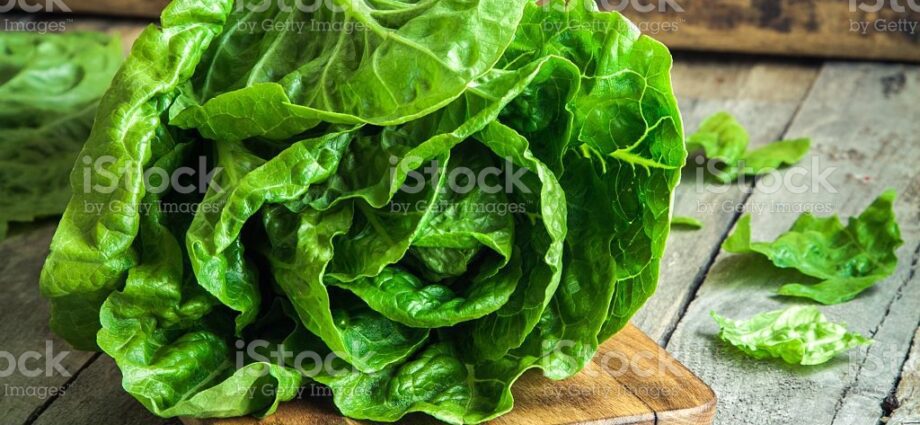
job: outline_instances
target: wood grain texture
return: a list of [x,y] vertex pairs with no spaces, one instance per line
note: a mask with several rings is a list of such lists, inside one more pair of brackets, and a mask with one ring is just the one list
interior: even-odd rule
[[[0,378],[0,422],[15,424],[24,422],[54,398],[92,357],[91,353],[73,351],[66,342],[52,334],[48,326],[49,308],[47,302],[39,297],[38,279],[55,225],[48,223],[28,226],[28,230],[16,225],[12,229],[15,235],[5,240],[0,246],[0,285],[3,294],[0,299],[0,349],[3,353],[0,363],[0,371],[9,371],[10,375]],[[45,358],[61,358],[60,369],[47,366]],[[9,362],[27,358],[23,368]]]
[[891,403],[894,410],[890,413],[890,417],[882,419],[892,425],[900,425],[910,423],[911,421],[920,423],[920,328],[914,335],[912,348],[908,358],[902,369],[899,383]]
[[60,397],[35,421],[33,425],[88,424],[125,425],[178,425],[179,421],[175,419],[166,420],[153,415],[121,388],[121,375],[113,360],[104,354],[86,368],[76,379],[64,394]]
[[[525,374],[513,387],[515,406],[512,412],[488,423],[495,425],[567,424],[586,423],[601,425],[628,424],[654,425],[709,424],[715,412],[715,394],[691,372],[675,360],[652,340],[631,324],[604,344],[595,358],[581,373],[570,379],[562,381],[549,381],[535,371]],[[295,400],[282,405],[275,414],[260,421],[250,417],[214,420],[182,419],[186,425],[239,425],[370,424],[370,422],[347,419],[337,414],[331,404],[328,392],[316,387],[306,390],[304,399]],[[422,415],[411,415],[399,423],[406,424],[434,424],[439,422]]]
[[71,12],[82,14],[95,14],[128,17],[159,17],[161,11],[169,4],[170,0],[67,0],[63,2]]
[[620,10],[634,21],[648,34],[677,49],[785,55],[914,61],[920,61],[920,8],[915,1],[912,6],[905,1],[847,0],[685,0],[636,2],[640,5],[664,5],[653,9],[633,6],[617,7],[628,2],[617,0],[598,0],[599,4],[608,9]]
[[[716,112],[729,111],[751,132],[751,146],[759,146],[779,139],[790,123],[797,109],[807,94],[818,73],[819,64],[790,64],[772,61],[694,59],[685,55],[678,55],[672,75],[674,89],[677,95],[687,134],[696,130],[703,119]],[[674,214],[695,217],[705,224],[699,231],[672,230],[662,262],[657,291],[631,321],[659,343],[664,344],[702,280],[735,216],[733,207],[744,201],[749,194],[750,182],[734,185],[725,185],[704,179],[704,169],[691,159],[691,166],[686,168],[675,194]]]
[[[912,61],[920,62],[920,7],[906,1],[847,0],[667,0],[597,0],[602,9],[620,11],[636,22],[644,32],[677,49],[750,53]],[[82,13],[156,18],[169,0],[69,0],[65,3],[72,12]]]
[[[919,125],[916,101],[920,96],[920,68],[900,65],[827,63],[785,136],[789,137],[810,136],[813,140],[812,150],[794,170],[778,174],[788,182],[766,178],[758,180],[755,191],[744,207],[752,213],[753,240],[771,240],[787,229],[798,216],[798,209],[810,209],[823,216],[835,211],[846,217],[860,212],[887,187],[895,188],[900,195],[895,207],[905,244],[898,252],[900,262],[895,274],[849,303],[820,308],[833,320],[847,322],[851,329],[875,339],[874,345],[849,352],[819,367],[792,367],[777,361],[754,361],[716,339],[718,327],[709,316],[711,309],[731,318],[746,318],[756,313],[807,301],[783,299],[774,295],[780,285],[798,278],[794,272],[780,272],[758,257],[721,254],[666,347],[711,385],[721,399],[716,424],[793,424],[805,418],[821,418],[823,423],[846,424],[876,423],[882,415],[882,401],[894,385],[920,317],[920,284],[916,276],[916,258],[920,244],[920,183],[917,166],[920,161]],[[822,176],[829,186],[821,186]]]

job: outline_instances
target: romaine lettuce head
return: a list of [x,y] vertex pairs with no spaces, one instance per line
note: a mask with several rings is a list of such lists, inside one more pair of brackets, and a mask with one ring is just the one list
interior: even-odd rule
[[124,388],[158,416],[219,417],[270,413],[309,379],[331,387],[336,405],[348,417],[392,422],[411,412],[423,412],[451,423],[479,423],[512,409],[511,385],[525,371],[534,367],[553,380],[573,376],[592,358],[599,344],[622,328],[654,290],[669,225],[672,194],[686,156],[679,114],[669,81],[670,53],[617,13],[599,13],[592,2],[552,1],[542,4],[502,0],[330,1],[311,11],[291,1],[248,3],[176,0],[163,12],[162,25],[143,32],[103,100],[83,156],[108,159],[88,170],[80,163],[73,174],[73,197],[57,231],[42,276],[42,292],[53,302],[52,328],[78,348],[105,350],[123,371]]

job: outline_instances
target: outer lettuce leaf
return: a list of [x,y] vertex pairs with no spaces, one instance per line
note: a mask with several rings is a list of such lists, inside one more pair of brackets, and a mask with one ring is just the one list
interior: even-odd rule
[[[123,387],[152,412],[161,416],[223,417],[250,414],[267,415],[274,411],[278,404],[293,397],[300,385],[301,377],[296,371],[266,362],[249,362],[234,368],[237,357],[232,353],[228,342],[233,330],[230,315],[216,308],[217,300],[211,297],[195,281],[183,258],[186,254],[176,236],[187,229],[190,224],[157,208],[150,209],[142,218],[140,225],[140,265],[130,270],[124,289],[111,293],[103,305],[100,314],[102,327],[97,338],[99,346],[116,361],[123,374]],[[191,143],[175,144],[169,134],[160,134],[158,141],[161,145],[174,145],[172,151],[161,157],[154,165],[165,169],[175,169],[190,155]],[[148,193],[142,201],[147,205],[159,205],[164,199],[160,194]],[[259,388],[265,391],[251,392],[251,388]]]
[[[226,30],[206,59],[209,69],[194,79],[196,90],[207,103],[190,108],[176,118],[176,124],[186,128],[198,128],[205,137],[223,140],[261,135],[272,138],[283,139],[311,128],[323,121],[344,124],[394,125],[418,118],[444,106],[462,94],[473,81],[493,66],[511,40],[526,2],[437,0],[421,2],[356,2],[348,0],[335,0],[309,13],[295,6],[293,0],[285,0],[280,7],[256,8],[265,10],[234,14]],[[268,18],[276,25],[304,23],[345,27],[354,26],[361,37],[352,37],[349,31],[310,31],[307,38],[297,31],[265,31],[261,23]],[[405,72],[408,58],[412,60],[410,73]]]
[[719,112],[704,120],[697,132],[690,136],[687,141],[687,149],[691,152],[702,150],[707,158],[718,161],[724,166],[713,175],[723,183],[729,183],[735,180],[741,175],[758,175],[768,173],[780,167],[795,164],[807,153],[810,146],[810,139],[805,138],[777,141],[751,151],[747,151],[749,136],[747,132],[733,116],[725,112]]
[[[636,28],[618,14],[598,13],[591,2],[571,3],[566,11],[558,3],[545,7],[528,7],[518,35],[505,55],[516,63],[532,55],[549,54],[565,57],[580,75],[578,83],[568,85],[570,93],[559,96],[554,79],[548,88],[528,91],[530,103],[540,105],[550,111],[573,111],[572,116],[555,118],[561,123],[570,122],[567,130],[543,126],[520,113],[504,120],[530,140],[551,140],[559,134],[570,135],[569,140],[534,149],[545,163],[554,164],[561,157],[560,183],[566,197],[568,230],[562,281],[541,321],[541,328],[530,336],[530,346],[542,345],[549,355],[542,362],[546,376],[561,378],[575,374],[593,355],[599,343],[621,328],[654,290],[660,257],[667,237],[671,190],[677,183],[686,154],[683,148],[679,111],[671,93],[669,75],[671,60],[665,47],[646,37],[640,37]],[[552,107],[549,101],[564,102],[565,107]]]
[[723,250],[736,253],[758,253],[764,255],[780,268],[793,268],[806,275],[821,279],[817,284],[787,283],[777,291],[781,295],[809,298],[824,304],[835,304],[849,301],[865,290],[892,274],[897,266],[896,249],[903,243],[893,209],[896,194],[892,189],[881,194],[860,216],[851,218],[845,228],[837,216],[819,218],[807,213],[801,215],[789,230],[772,242],[751,242],[750,216],[746,215],[740,219],[734,231],[723,243]]
[[[178,85],[191,75],[203,50],[219,32],[230,9],[230,1],[210,2],[206,5],[192,0],[174,1],[162,14],[162,28],[149,27],[139,37],[130,55],[114,78],[112,85],[100,102],[93,130],[79,157],[112,160],[92,172],[92,184],[115,185],[114,191],[84,190],[83,167],[76,167],[71,175],[71,187],[73,194],[51,244],[51,251],[44,265],[41,280],[42,295],[51,300],[52,309],[51,328],[78,349],[96,350],[95,335],[99,328],[99,307],[111,291],[123,283],[126,271],[137,263],[137,254],[132,246],[140,221],[136,206],[144,194],[143,171],[160,149],[154,142],[157,131],[162,127],[161,114],[167,106],[164,102]],[[85,213],[87,206],[103,207],[102,214]]]
[[737,321],[725,318],[713,312],[711,314],[721,328],[720,337],[755,359],[780,358],[787,363],[805,365],[817,365],[827,362],[840,353],[861,345],[868,345],[872,341],[859,334],[848,332],[845,326],[830,322],[817,308],[809,306],[793,306],[786,309],[757,314],[746,321]]
[[377,421],[393,422],[412,412],[423,412],[449,423],[478,423],[487,421],[511,410],[513,403],[511,384],[534,363],[534,359],[519,359],[509,356],[497,362],[472,367],[460,360],[460,354],[453,349],[449,343],[439,342],[428,346],[414,358],[401,365],[372,374],[349,373],[336,375],[319,375],[314,378],[332,389],[336,405],[346,416]]

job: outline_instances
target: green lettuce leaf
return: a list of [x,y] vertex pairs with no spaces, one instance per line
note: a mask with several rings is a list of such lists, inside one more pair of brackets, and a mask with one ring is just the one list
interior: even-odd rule
[[755,176],[768,173],[781,167],[795,164],[807,153],[810,146],[810,139],[805,138],[777,141],[751,151],[747,151],[749,136],[747,132],[733,116],[725,112],[719,112],[705,119],[698,130],[687,139],[687,148],[689,152],[702,151],[707,158],[718,161],[722,166],[713,176],[723,183],[729,183],[735,180],[741,175]]
[[69,177],[71,169],[83,144],[89,136],[99,99],[105,91],[122,59],[120,39],[103,34],[79,32],[59,34],[43,34],[12,32],[0,32],[0,241],[5,237],[8,222],[25,222],[62,213],[70,196]]
[[[79,156],[104,162],[92,170],[90,184],[105,186],[103,190],[85,190],[84,167],[77,165],[71,175],[72,195],[51,244],[51,251],[42,270],[41,293],[51,301],[51,328],[78,349],[96,350],[95,334],[99,329],[99,308],[111,292],[122,284],[129,269],[137,264],[138,254],[132,245],[137,234],[140,220],[138,205],[144,193],[144,169],[166,150],[154,141],[164,128],[161,116],[178,85],[192,74],[198,59],[213,37],[218,34],[231,6],[229,1],[204,4],[190,0],[172,2],[161,17],[162,28],[149,27],[139,36],[130,55],[114,77],[112,85],[101,99],[92,131]],[[88,212],[87,208],[101,208],[102,212]]]
[[[199,129],[205,137],[221,140],[250,137],[259,134],[282,140],[322,123],[394,125],[418,118],[444,106],[463,93],[472,82],[496,63],[514,34],[525,2],[507,2],[498,0],[460,1],[433,1],[420,4],[399,3],[393,11],[389,2],[355,2],[348,0],[333,0],[317,8],[296,7],[294,0],[282,0],[274,7],[248,8],[246,13],[235,13],[204,61],[209,67],[192,80],[195,90],[206,103],[184,110],[173,123],[180,126]],[[310,31],[308,38],[296,31],[265,30],[265,19],[276,25],[307,23],[331,27],[354,28],[359,37],[351,37],[349,31]],[[411,58],[411,73],[406,72],[406,58]]]
[[671,224],[672,228],[676,226],[690,229],[694,230],[698,230],[703,227],[703,223],[698,219],[694,217],[684,216],[673,216],[671,219]]
[[738,321],[722,317],[714,312],[710,313],[722,329],[719,337],[755,359],[780,358],[788,364],[815,365],[825,363],[841,353],[857,346],[870,344],[871,340],[857,333],[848,332],[845,326],[831,322],[814,306],[792,306],[785,309],[757,314],[746,321]]
[[822,218],[806,213],[801,215],[789,230],[772,242],[751,242],[750,215],[743,216],[738,222],[733,233],[723,242],[723,250],[735,253],[758,253],[765,256],[779,268],[793,268],[804,274],[822,280],[815,284],[787,283],[778,290],[779,295],[808,298],[824,304],[835,304],[848,301],[893,273],[897,266],[896,249],[903,244],[893,208],[896,193],[892,190],[887,190],[882,194],[857,217],[852,217],[845,227],[836,216]]

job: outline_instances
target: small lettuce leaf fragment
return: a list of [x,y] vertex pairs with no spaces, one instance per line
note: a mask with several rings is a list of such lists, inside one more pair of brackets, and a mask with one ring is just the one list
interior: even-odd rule
[[748,152],[749,135],[742,125],[731,115],[725,112],[719,112],[704,120],[698,131],[687,139],[687,150],[691,153],[702,150],[707,158],[719,161],[723,166],[713,176],[722,183],[729,183],[735,180],[741,175],[749,175],[754,176],[768,173],[780,167],[791,165],[799,161],[807,152],[810,146],[810,139],[804,138],[778,141]]
[[698,230],[703,227],[703,223],[699,220],[693,217],[687,216],[673,216],[671,219],[671,227],[681,227],[687,229],[694,230]]
[[836,215],[820,219],[808,213],[801,215],[787,232],[781,235],[773,242],[751,242],[750,215],[745,215],[740,219],[734,231],[723,243],[723,250],[734,253],[759,253],[770,259],[776,267],[797,269],[801,273],[823,280],[817,284],[809,285],[797,283],[784,284],[779,290],[780,295],[809,298],[824,304],[836,304],[851,300],[863,291],[892,274],[897,266],[896,249],[903,243],[893,209],[896,193],[892,190],[887,190],[881,195],[858,217],[851,218],[845,228]]
[[768,173],[780,167],[794,164],[803,158],[810,148],[810,139],[806,138],[798,138],[773,142],[752,151],[747,152],[742,159],[743,165],[743,173],[749,175],[758,175]]
[[714,312],[710,313],[721,329],[720,338],[736,347],[755,359],[780,358],[789,364],[816,365],[829,361],[838,354],[858,346],[871,344],[871,340],[857,333],[847,331],[844,325],[831,322],[814,306],[792,306],[787,308],[758,314],[745,321],[726,318]]

